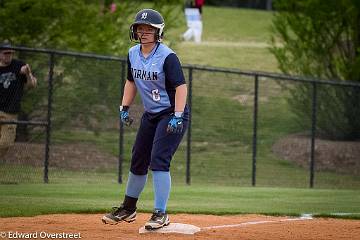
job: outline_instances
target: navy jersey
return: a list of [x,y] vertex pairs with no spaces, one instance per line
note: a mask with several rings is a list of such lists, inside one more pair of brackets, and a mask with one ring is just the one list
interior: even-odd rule
[[128,55],[128,70],[127,79],[130,81],[134,81],[143,103],[146,112],[153,113],[158,113],[167,109],[174,109],[175,101],[175,87],[185,84],[185,80],[179,59],[173,51],[162,43],[158,43],[146,59],[141,52],[141,45],[139,44],[131,48],[130,49]]

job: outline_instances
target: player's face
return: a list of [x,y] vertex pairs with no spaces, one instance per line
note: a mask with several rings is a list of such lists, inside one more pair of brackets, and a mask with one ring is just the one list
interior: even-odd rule
[[142,44],[154,43],[155,42],[155,38],[156,28],[153,27],[149,25],[141,24],[139,25],[138,25],[136,29],[136,33],[139,39]]
[[11,63],[13,57],[14,51],[12,50],[0,50],[0,61],[2,64],[7,65]]

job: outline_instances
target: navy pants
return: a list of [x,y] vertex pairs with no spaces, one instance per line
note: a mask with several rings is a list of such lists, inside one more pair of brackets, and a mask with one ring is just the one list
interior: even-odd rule
[[172,116],[168,113],[156,116],[146,112],[142,115],[140,127],[138,131],[132,153],[131,167],[130,170],[134,175],[145,175],[148,173],[148,169],[155,171],[169,171],[171,160],[183,137],[188,124],[188,118],[184,116],[184,128],[182,133],[178,134],[167,133],[166,128]]

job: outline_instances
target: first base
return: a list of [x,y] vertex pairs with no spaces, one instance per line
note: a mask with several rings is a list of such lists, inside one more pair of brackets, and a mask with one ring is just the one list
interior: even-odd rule
[[157,230],[146,230],[145,227],[141,227],[139,230],[140,235],[141,234],[148,233],[172,233],[189,234],[193,234],[200,231],[200,228],[196,226],[188,224],[176,223],[170,223],[169,225],[164,227]]

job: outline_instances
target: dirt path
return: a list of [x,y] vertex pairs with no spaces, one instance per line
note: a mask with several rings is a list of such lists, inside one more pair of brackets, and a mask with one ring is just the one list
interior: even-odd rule
[[[29,238],[32,239],[49,239],[42,234],[60,233],[73,234],[73,239],[93,239],[166,239],[221,239],[262,240],[269,239],[273,240],[291,239],[306,240],[311,239],[322,240],[360,239],[360,220],[328,219],[320,218],[305,220],[288,221],[289,217],[278,217],[255,215],[218,216],[208,215],[189,215],[185,214],[171,215],[170,218],[173,223],[180,223],[191,224],[200,227],[201,231],[193,235],[149,233],[145,234],[138,234],[139,229],[146,221],[151,214],[138,214],[138,220],[132,223],[123,223],[116,225],[103,225],[100,220],[103,214],[59,214],[55,215],[45,215],[33,217],[0,218],[0,238],[5,239],[9,239],[9,231],[14,237],[15,232],[32,234],[37,233],[37,238]],[[222,226],[218,228],[214,228],[214,226]]]
[[[201,41],[200,43],[196,43],[191,41],[180,42],[184,46],[188,45],[191,46],[199,46],[220,47],[228,47],[235,48],[233,47],[246,48],[266,48],[271,47],[271,44],[266,42],[248,41]],[[276,46],[281,46],[280,44]]]
[[216,41],[203,41],[199,43],[191,42],[193,41],[190,41],[186,42],[182,42],[181,44],[185,46],[186,45],[198,45],[202,46],[221,47],[233,47],[252,48],[266,48],[270,47],[270,44],[265,42],[261,42],[241,41],[236,42]]

